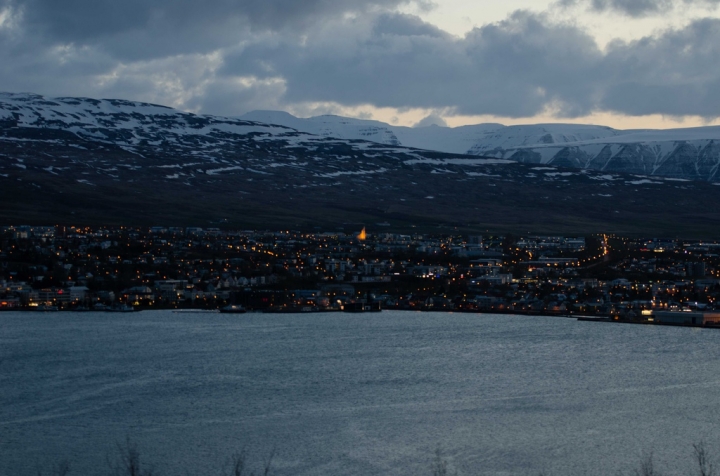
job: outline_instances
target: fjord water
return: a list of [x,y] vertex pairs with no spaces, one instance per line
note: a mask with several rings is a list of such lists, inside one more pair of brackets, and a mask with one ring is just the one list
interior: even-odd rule
[[430,462],[438,446],[459,474],[613,474],[634,469],[645,452],[653,451],[656,464],[674,474],[690,468],[692,443],[703,440],[720,455],[720,330],[590,323],[561,318],[439,313],[385,312],[377,314],[220,315],[157,311],[128,314],[72,313],[0,313],[0,475],[32,475],[63,459],[70,460],[74,475],[106,474],[119,444],[129,438],[138,445],[142,459],[162,475],[219,475],[233,454],[245,448],[252,466],[258,464],[275,447],[274,475],[431,475]]

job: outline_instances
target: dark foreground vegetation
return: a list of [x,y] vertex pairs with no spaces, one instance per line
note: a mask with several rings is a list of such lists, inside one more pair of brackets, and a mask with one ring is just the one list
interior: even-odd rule
[[[169,476],[159,467],[146,464],[136,444],[129,439],[124,443],[118,444],[115,454],[107,458],[107,476]],[[216,474],[223,476],[270,476],[273,472],[273,461],[276,449],[271,450],[259,463],[244,449],[232,455]],[[681,474],[691,476],[720,476],[720,464],[710,453],[706,443],[702,442],[693,445],[686,471]],[[622,472],[615,473],[615,476],[668,476],[674,474],[656,466],[652,452],[647,452],[640,457],[635,467]],[[459,476],[463,473],[454,468],[453,463],[438,446],[429,462],[427,474],[434,476]],[[38,476],[72,476],[79,473],[75,472],[70,461],[64,460],[47,469],[38,469]],[[549,476],[549,473],[539,472],[536,476]]]
[[[136,443],[129,439],[118,445],[114,456],[108,456],[106,474],[110,476],[160,476],[169,474],[147,463],[142,457]],[[273,449],[261,463],[254,463],[250,461],[247,450],[244,449],[232,455],[216,474],[223,476],[270,476],[275,450]],[[46,470],[38,469],[38,476],[65,476],[79,474],[73,470],[72,462],[68,460],[62,460]]]

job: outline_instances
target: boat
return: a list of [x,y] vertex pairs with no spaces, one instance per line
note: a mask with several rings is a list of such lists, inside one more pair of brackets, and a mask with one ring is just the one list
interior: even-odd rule
[[31,310],[43,312],[55,312],[59,310],[57,306],[48,304],[40,304],[39,306],[29,308],[31,309]]
[[351,302],[344,305],[343,310],[345,312],[353,313],[372,312],[381,312],[381,302],[369,302],[357,301],[355,302]]
[[134,307],[127,304],[123,304],[125,305],[113,306],[106,309],[105,308],[105,312],[135,312],[137,311]]
[[263,313],[284,314],[310,313],[319,311],[318,307],[312,306],[275,306],[263,310]]
[[247,312],[246,311],[246,310],[242,305],[238,305],[232,304],[219,309],[221,313],[233,313],[238,314]]
[[217,309],[195,309],[191,308],[189,309],[176,309],[171,312],[176,313],[200,313],[204,314],[211,313],[217,313],[221,311]]

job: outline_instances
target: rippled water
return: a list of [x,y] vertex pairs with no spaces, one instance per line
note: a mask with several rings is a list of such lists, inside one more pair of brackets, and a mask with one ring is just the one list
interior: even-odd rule
[[32,475],[62,459],[70,460],[75,474],[106,474],[118,444],[128,438],[136,442],[144,460],[164,475],[219,474],[232,454],[246,447],[252,463],[258,463],[275,447],[274,470],[277,475],[430,475],[430,460],[439,445],[458,474],[610,474],[635,468],[643,453],[653,450],[657,465],[676,471],[690,468],[692,443],[703,440],[720,455],[720,331],[579,322],[564,318],[397,312],[357,315],[333,314],[271,315],[184,314],[160,311],[130,314],[0,313],[0,475]]

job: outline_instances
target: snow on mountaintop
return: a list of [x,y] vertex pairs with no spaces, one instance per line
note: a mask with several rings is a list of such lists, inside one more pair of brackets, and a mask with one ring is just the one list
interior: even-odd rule
[[[287,126],[301,131],[330,137],[368,140],[390,144],[385,138],[391,137],[400,143],[394,145],[453,153],[477,155],[491,151],[524,148],[551,147],[606,143],[620,144],[669,141],[720,140],[720,126],[670,129],[664,130],[618,130],[606,126],[556,123],[506,126],[498,123],[488,123],[456,127],[429,126],[416,128],[392,125],[378,121],[349,118],[331,115],[325,115],[306,118],[299,118],[283,111],[253,111],[238,117],[241,119]],[[382,134],[371,134],[373,130],[382,131]]]
[[380,122],[330,116],[321,116],[302,119],[289,114],[270,111],[255,111],[240,117],[247,119],[261,120],[328,137],[369,140],[380,143],[450,153],[487,156],[530,163],[638,174],[653,175],[696,180],[712,180],[720,174],[720,126],[657,130],[618,130],[605,126],[570,124],[543,124],[506,126],[499,124],[482,124],[452,128],[436,126],[414,128],[395,126]]
[[435,126],[416,128],[392,125],[378,121],[358,119],[332,115],[324,115],[307,118],[299,118],[283,111],[253,111],[238,117],[240,119],[282,125],[315,135],[353,140],[365,140],[388,145],[400,146],[458,154],[467,154],[472,147],[487,134],[504,127],[500,124],[484,124],[454,128]]
[[253,111],[238,118],[238,119],[286,126],[291,127],[300,131],[324,137],[353,140],[365,140],[393,146],[402,145],[388,125],[380,122],[347,118],[330,115],[319,116],[306,119],[297,118],[286,112],[274,111]]
[[[363,139],[369,134],[367,124],[362,124],[348,140],[327,135],[327,124],[347,122],[336,116],[323,116],[316,121],[315,133],[303,132],[287,126],[243,119],[192,114],[157,105],[122,100],[78,98],[46,98],[40,95],[0,93],[0,150],[0,170],[25,167],[18,157],[42,158],[37,169],[56,175],[60,167],[71,164],[120,181],[119,165],[98,152],[114,150],[132,164],[121,165],[136,170],[143,167],[164,168],[178,168],[178,173],[162,173],[162,179],[182,180],[188,186],[199,177],[253,173],[273,175],[280,168],[306,171],[317,177],[334,177],[385,172],[402,166],[418,166],[433,167],[437,165],[479,168],[513,162],[505,159],[460,157],[399,147],[393,144],[381,144]],[[282,113],[258,113],[264,121],[276,123],[276,118],[292,121],[293,117]],[[132,160],[127,159],[127,153],[134,155]],[[18,150],[23,150],[23,155],[17,156]]]
[[[448,158],[434,158],[431,152],[416,152],[411,149],[485,157],[483,164],[490,165],[488,158],[505,163],[509,161],[640,175],[652,175],[681,179],[714,181],[720,176],[720,126],[664,130],[617,130],[603,126],[568,124],[548,124],[505,126],[491,123],[452,128],[435,126],[413,128],[394,126],[377,121],[326,115],[303,119],[279,111],[255,111],[236,118],[192,114],[157,105],[123,100],[79,98],[48,98],[33,94],[0,93],[0,123],[11,127],[61,130],[92,141],[113,144],[133,153],[140,153],[138,147],[148,145],[184,151],[207,160],[215,160],[218,148],[229,148],[231,144],[239,150],[260,150],[263,142],[283,142],[282,148],[290,154],[291,148],[301,148],[304,154],[312,152],[321,144],[329,152],[331,143],[363,156],[374,158],[380,154],[393,155],[402,162],[427,163],[447,162]],[[475,163],[463,158],[465,167]],[[237,166],[233,159],[227,158],[231,167]]]
[[720,126],[707,126],[705,127],[684,128],[660,130],[632,130],[622,131],[610,141],[599,139],[580,140],[571,142],[567,145],[579,145],[608,142],[620,144],[638,143],[659,142],[682,141],[711,140],[720,140]]
[[[375,121],[361,121],[334,116],[321,116],[310,121],[298,119],[286,113],[269,111],[258,111],[252,117],[236,118],[192,114],[157,105],[123,100],[79,98],[48,98],[34,94],[0,93],[0,120],[6,127],[60,130],[71,133],[80,138],[119,146],[127,151],[137,153],[144,146],[163,147],[166,152],[188,151],[196,157],[212,161],[218,160],[219,150],[235,147],[235,153],[251,150],[256,154],[264,142],[274,142],[290,155],[294,147],[310,153],[319,148],[338,147],[366,157],[374,157],[378,154],[394,155],[401,161],[441,163],[448,159],[420,156],[411,149],[398,147],[398,140],[391,136],[378,141],[378,136],[388,132]],[[473,160],[468,158],[467,165],[511,163],[504,159],[483,159]],[[332,133],[339,124],[350,130],[345,137]],[[218,169],[222,171],[237,170],[236,158],[227,157],[231,167]],[[309,130],[298,131],[291,124],[312,124]],[[258,159],[252,159],[260,161],[253,166],[263,167],[269,165]]]
[[202,116],[178,111],[168,107],[145,103],[112,99],[70,98],[47,98],[39,95],[26,93],[0,93],[0,120],[10,120],[22,127],[40,127],[69,129],[77,134],[98,137],[107,129],[128,131],[131,135],[124,138],[126,143],[136,143],[161,130],[175,134],[206,135],[222,131],[243,134],[258,132],[278,133],[291,130],[283,126],[274,126],[211,116]]
[[91,114],[103,113],[108,114],[118,113],[130,109],[143,114],[171,114],[176,112],[171,108],[159,105],[122,100],[99,100],[88,98],[47,98],[40,95],[29,93],[4,93],[0,94],[0,101],[3,105],[0,114],[5,117],[11,116],[13,111],[17,112],[27,108],[40,113],[47,111],[50,115],[62,120],[66,119],[66,114],[77,114],[79,109]]
[[623,132],[604,126],[569,124],[539,124],[531,125],[502,126],[494,131],[486,133],[467,153],[477,155],[504,149],[532,147],[555,145],[555,146],[584,141],[603,140],[619,136]]
[[453,153],[479,155],[485,152],[500,149],[552,144],[559,144],[615,137],[624,133],[604,126],[567,124],[547,124],[506,126],[495,123],[488,123],[451,128],[436,125],[416,128],[392,125],[378,121],[357,119],[328,115],[305,118],[298,118],[286,112],[274,111],[252,111],[238,118],[242,119],[284,125],[305,132],[331,137],[369,140],[387,144]]

